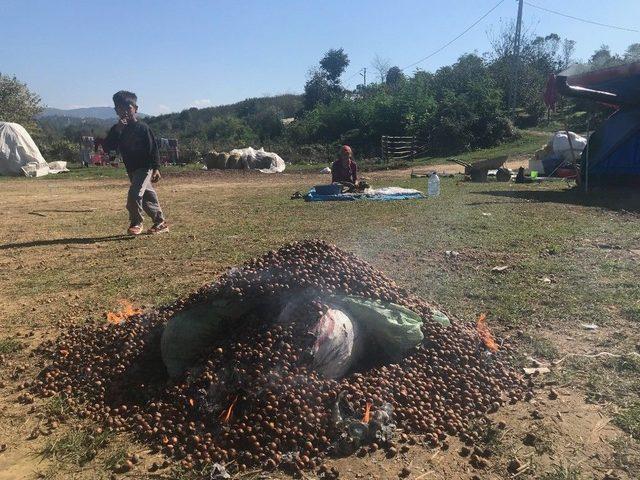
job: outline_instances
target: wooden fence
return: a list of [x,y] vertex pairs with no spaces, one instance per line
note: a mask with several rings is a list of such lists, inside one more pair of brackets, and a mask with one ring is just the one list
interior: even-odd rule
[[417,154],[424,151],[426,146],[425,143],[415,136],[389,136],[385,135],[381,137],[381,149],[383,157],[385,161],[394,160],[411,159],[415,158]]

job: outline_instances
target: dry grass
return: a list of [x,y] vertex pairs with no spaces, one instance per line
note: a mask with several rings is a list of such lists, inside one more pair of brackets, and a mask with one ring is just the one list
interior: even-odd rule
[[[451,179],[443,179],[442,196],[436,199],[395,203],[366,202],[315,204],[289,200],[290,193],[327,180],[317,175],[295,174],[270,177],[237,173],[186,172],[168,175],[158,189],[172,228],[171,234],[134,239],[121,235],[127,224],[123,206],[126,185],[121,171],[102,178],[87,177],[1,180],[3,211],[0,224],[0,352],[29,368],[16,382],[30,378],[39,368],[29,353],[42,339],[57,336],[59,323],[103,321],[105,311],[117,308],[119,299],[127,298],[137,306],[157,305],[184,294],[213,279],[223,269],[289,241],[313,237],[325,238],[365,258],[402,284],[466,322],[487,311],[490,327],[517,344],[522,362],[531,354],[542,360],[554,360],[570,352],[587,353],[604,350],[617,354],[629,354],[639,342],[637,330],[640,290],[637,279],[640,243],[637,226],[639,204],[606,195],[583,199],[560,182],[546,185],[460,184]],[[7,389],[9,409],[0,414],[0,419],[14,426],[0,433],[16,454],[0,456],[0,469],[13,474],[1,478],[30,478],[40,466],[24,461],[19,474],[16,466],[35,446],[46,455],[54,477],[57,471],[76,472],[78,478],[88,478],[77,466],[87,464],[101,475],[107,475],[109,465],[122,456],[117,437],[111,455],[92,461],[93,450],[102,448],[82,435],[71,420],[55,440],[40,440],[23,447],[31,416],[12,403],[15,395]],[[602,412],[613,414],[615,407],[628,408],[640,390],[637,365],[628,362],[574,359],[551,378],[566,388],[579,389],[581,398],[602,403]],[[630,478],[640,474],[636,462],[625,460],[627,472],[601,451],[601,458],[580,466],[581,471],[600,471],[605,467],[618,468]],[[425,180],[378,173],[370,175],[373,184],[426,188]],[[574,466],[558,472],[549,465],[536,473],[541,478],[580,478]],[[635,410],[625,410],[618,422],[631,432],[636,426]],[[64,410],[64,405],[40,405],[49,416]],[[505,274],[491,273],[492,266],[509,265]],[[596,323],[600,327],[595,333],[584,329],[581,323]],[[445,257],[445,249],[460,252],[456,258]],[[631,441],[626,459],[638,452]],[[450,479],[463,474],[453,469]]]

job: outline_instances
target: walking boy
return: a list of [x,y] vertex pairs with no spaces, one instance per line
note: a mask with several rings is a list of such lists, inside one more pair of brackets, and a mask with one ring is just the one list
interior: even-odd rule
[[159,153],[154,136],[149,126],[137,119],[137,97],[134,93],[127,91],[120,91],[113,95],[115,110],[119,118],[118,123],[111,128],[104,143],[107,151],[118,150],[122,157],[131,183],[128,194],[126,207],[129,213],[130,225],[128,229],[128,235],[140,235],[143,231],[143,210],[152,220],[154,225],[146,232],[152,234],[163,233],[169,230],[159,203],[157,195],[152,184],[160,180],[159,163]]

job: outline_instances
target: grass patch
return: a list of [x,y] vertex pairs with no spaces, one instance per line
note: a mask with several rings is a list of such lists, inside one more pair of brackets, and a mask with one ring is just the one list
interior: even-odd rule
[[525,333],[522,338],[521,344],[526,350],[530,351],[533,357],[540,359],[553,360],[557,358],[559,354],[557,347],[548,339]]
[[624,435],[620,435],[610,443],[614,450],[614,460],[616,467],[630,474],[631,478],[637,478],[637,473],[640,472],[640,443],[628,436]]
[[15,339],[9,338],[0,339],[0,354],[8,354],[16,352],[24,348],[24,345],[19,341]]
[[566,466],[559,466],[555,465],[553,471],[542,474],[539,478],[539,480],[579,480],[582,478],[580,469],[574,467]]
[[94,459],[97,454],[99,449],[107,445],[111,434],[107,432],[98,433],[80,429],[76,429],[66,433],[59,437],[48,441],[40,453],[45,458],[50,458],[61,462],[70,463],[77,466],[82,466]]
[[113,471],[117,465],[122,465],[127,458],[128,454],[128,448],[124,445],[119,445],[108,453],[105,458],[103,464],[107,470]]
[[623,313],[628,320],[635,322],[640,322],[640,306],[631,306],[631,307],[624,309]]
[[614,417],[614,422],[622,429],[631,435],[635,440],[640,440],[640,401],[623,410]]
[[69,412],[70,408],[66,398],[59,395],[52,397],[43,405],[44,412],[47,417],[51,417],[61,419],[65,418]]

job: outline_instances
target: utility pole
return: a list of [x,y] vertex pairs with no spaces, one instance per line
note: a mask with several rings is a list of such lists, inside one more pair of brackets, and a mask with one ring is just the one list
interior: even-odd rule
[[362,71],[360,73],[363,77],[364,88],[367,84],[366,81],[366,72],[367,70],[365,66]]
[[515,121],[515,112],[517,101],[518,80],[520,59],[521,35],[523,4],[524,0],[518,0],[518,14],[516,24],[515,35],[513,49],[512,74],[512,79],[509,100],[509,111],[511,119]]

